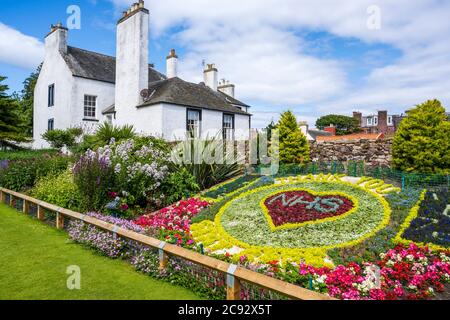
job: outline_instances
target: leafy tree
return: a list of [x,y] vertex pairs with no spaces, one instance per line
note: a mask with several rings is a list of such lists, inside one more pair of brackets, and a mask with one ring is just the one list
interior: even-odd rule
[[7,78],[0,75],[0,145],[4,146],[6,145],[10,146],[12,142],[23,142],[27,141],[27,139],[21,130],[22,122],[18,115],[17,110],[18,106],[17,101],[7,94],[8,86],[1,83]]
[[279,136],[279,156],[280,162],[290,164],[302,163],[310,161],[310,154],[309,145],[298,124],[295,115],[290,111],[283,113],[277,125]]
[[360,132],[359,121],[352,117],[345,116],[339,115],[328,115],[320,118],[316,122],[316,127],[322,130],[326,127],[333,125],[336,127],[336,135],[345,135]]
[[407,117],[402,121],[393,141],[393,166],[398,169],[409,172],[436,173],[450,172],[450,124],[447,120],[445,109],[438,100],[430,100],[422,104],[418,105],[413,109],[407,112]]

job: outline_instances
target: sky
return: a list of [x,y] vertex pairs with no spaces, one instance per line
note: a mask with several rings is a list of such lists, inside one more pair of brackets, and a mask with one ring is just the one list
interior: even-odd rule
[[[176,49],[179,57],[179,74],[185,81],[202,82],[202,62],[217,64],[220,79],[225,78],[236,85],[236,97],[252,106],[253,126],[259,128],[265,127],[272,120],[276,121],[284,110],[293,110],[300,121],[308,121],[312,127],[319,116],[330,114],[352,115],[352,111],[360,111],[367,115],[381,110],[388,110],[390,114],[400,114],[412,107],[429,99],[439,99],[450,111],[450,1],[444,0],[255,0],[163,0],[146,0],[146,6],[150,11],[150,60],[160,72],[165,73],[165,59],[170,49]],[[122,12],[134,1],[124,0],[20,0],[2,0],[0,8],[0,75],[6,76],[10,92],[22,90],[22,81],[43,61],[43,42],[51,24],[61,21],[65,26],[72,16],[71,6],[78,6],[81,14],[80,29],[69,29],[69,45],[110,55],[115,55],[115,29]]]

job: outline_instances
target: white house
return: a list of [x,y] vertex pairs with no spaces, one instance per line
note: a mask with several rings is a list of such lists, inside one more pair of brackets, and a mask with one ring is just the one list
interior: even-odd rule
[[214,64],[208,64],[204,71],[204,82],[198,84],[185,81],[178,77],[178,59],[175,50],[171,50],[167,60],[166,75],[159,73],[148,62],[149,11],[144,7],[144,2],[140,1],[127,10],[117,24],[117,41],[116,58],[73,47],[67,45],[68,29],[59,24],[51,27],[51,32],[45,37],[45,59],[35,88],[34,111],[34,148],[44,148],[49,146],[40,136],[48,130],[81,127],[88,133],[94,132],[99,123],[104,122],[120,125],[131,124],[139,133],[158,136],[170,141],[183,140],[187,137],[195,136],[200,138],[221,136],[226,139],[248,140],[251,122],[250,106],[234,98],[235,86],[226,81],[218,83],[218,71]]

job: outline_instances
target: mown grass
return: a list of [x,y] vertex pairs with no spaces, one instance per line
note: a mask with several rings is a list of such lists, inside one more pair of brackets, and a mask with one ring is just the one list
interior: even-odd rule
[[42,150],[33,150],[11,151],[0,151],[0,161],[3,160],[15,161],[18,160],[25,160],[37,158],[47,154],[49,155],[53,155],[58,153],[58,151],[53,149],[46,149]]
[[[155,280],[138,273],[127,262],[109,259],[79,245],[72,243],[68,238],[67,234],[26,216],[0,203],[0,300],[185,300],[198,299],[196,295],[185,289],[160,281]],[[66,272],[69,266],[79,266],[81,270],[81,290],[68,290],[67,285],[67,280],[69,276]]]

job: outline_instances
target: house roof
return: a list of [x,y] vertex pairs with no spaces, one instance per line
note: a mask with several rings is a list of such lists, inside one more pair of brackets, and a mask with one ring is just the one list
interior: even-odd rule
[[104,115],[109,114],[113,114],[117,111],[115,111],[115,106],[114,104],[110,106],[102,111],[103,116]]
[[[69,46],[67,48],[67,53],[63,53],[63,57],[72,73],[74,76],[89,79],[111,83],[115,83],[116,58],[113,57],[85,50]],[[166,76],[157,71],[149,64],[149,83],[166,79]]]
[[248,107],[247,105],[221,92],[215,91],[203,84],[198,84],[187,82],[177,77],[151,83],[150,82],[149,88],[150,96],[149,100],[137,107],[142,108],[160,103],[168,103],[177,105],[188,106],[197,108],[214,110],[236,114],[251,115],[235,106],[235,105]]
[[317,141],[319,142],[338,141],[343,141],[364,140],[377,140],[382,139],[384,138],[384,134],[371,134],[361,133],[357,133],[355,134],[339,136],[321,136],[317,137]]
[[318,137],[327,136],[332,136],[332,133],[327,131],[322,130],[318,130],[310,129],[309,131],[308,129],[308,134],[315,140],[317,140]]

